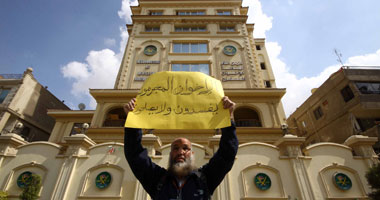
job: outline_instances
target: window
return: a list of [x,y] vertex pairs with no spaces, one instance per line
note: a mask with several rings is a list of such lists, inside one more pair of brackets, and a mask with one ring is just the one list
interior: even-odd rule
[[0,104],[2,104],[10,91],[10,89],[0,89]]
[[357,121],[359,125],[361,130],[364,131],[365,131],[379,124],[380,120],[379,118],[375,119],[377,118],[358,118]]
[[207,43],[174,43],[173,46],[173,53],[207,53],[208,51],[207,47]]
[[153,15],[163,15],[163,11],[150,11],[150,13],[148,14]]
[[301,122],[303,127],[306,128],[306,123],[307,122],[303,121]]
[[350,87],[348,85],[341,90],[341,94],[345,102],[347,102],[351,100],[353,97],[354,99],[354,95]]
[[323,116],[323,112],[320,106],[318,106],[318,108],[313,111],[314,115],[317,121],[319,119]]
[[271,88],[271,84],[270,81],[264,81],[264,86],[267,88]]
[[209,64],[172,64],[172,71],[186,71],[201,72],[208,75],[210,74],[209,69]]
[[229,10],[219,10],[221,11],[217,11],[217,15],[230,15],[233,13]]
[[357,82],[355,83],[357,87],[362,94],[380,94],[380,83],[372,82]]
[[104,122],[104,127],[124,127],[125,121],[127,116],[126,115],[123,109],[124,108],[115,108],[108,112],[107,117],[106,115],[106,119]]
[[223,32],[235,32],[235,27],[233,26],[220,26],[220,31]]
[[264,62],[261,62],[260,65],[261,69],[264,70],[266,69],[266,66]]
[[178,10],[177,15],[205,15],[205,12],[203,11],[179,11]]
[[260,45],[256,45],[256,50],[261,50],[261,46]]
[[159,32],[160,31],[160,27],[156,27],[155,25],[155,27],[147,26],[145,28],[145,32]]
[[234,117],[236,124],[237,127],[262,127],[261,121],[258,114],[255,110],[248,108],[237,108],[234,112]]
[[204,32],[206,31],[206,27],[175,27],[175,32]]

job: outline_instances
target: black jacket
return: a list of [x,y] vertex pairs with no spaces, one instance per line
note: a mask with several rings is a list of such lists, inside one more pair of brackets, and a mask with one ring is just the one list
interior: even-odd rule
[[126,158],[134,174],[147,192],[154,200],[164,200],[177,199],[180,194],[182,200],[187,200],[208,199],[208,194],[211,195],[233,166],[234,161],[238,148],[238,140],[236,134],[236,130],[234,122],[230,122],[233,124],[230,127],[222,128],[222,136],[220,142],[218,151],[213,156],[208,163],[201,167],[199,172],[194,171],[187,179],[183,187],[177,188],[175,178],[170,175],[167,170],[153,163],[147,153],[147,150],[141,145],[142,133],[141,129],[125,128],[124,149]]

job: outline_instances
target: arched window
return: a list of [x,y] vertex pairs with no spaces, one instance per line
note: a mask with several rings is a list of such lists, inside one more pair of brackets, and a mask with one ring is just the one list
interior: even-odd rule
[[234,116],[237,128],[238,127],[262,127],[262,124],[258,114],[256,111],[246,107],[242,108],[237,108],[234,112]]
[[126,115],[123,109],[124,108],[116,108],[109,111],[104,122],[104,127],[124,127],[124,124],[126,119]]

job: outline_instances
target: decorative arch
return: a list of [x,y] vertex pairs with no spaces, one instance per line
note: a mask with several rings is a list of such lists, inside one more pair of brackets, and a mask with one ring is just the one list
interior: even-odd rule
[[124,147],[124,144],[123,143],[113,142],[109,142],[105,143],[97,144],[89,148],[89,150],[94,150],[92,149],[100,148],[104,146],[111,146],[109,145],[115,146],[119,146]]
[[[17,179],[20,174],[25,170],[26,171],[30,171],[41,176],[42,183],[41,184],[42,186],[44,185],[45,177],[48,171],[48,169],[46,167],[39,163],[36,163],[35,161],[31,161],[33,162],[26,163],[19,166],[11,170],[11,171],[4,185],[3,191],[4,190],[15,192],[21,191],[16,184],[17,184]],[[43,187],[41,189],[39,194],[41,194]]]
[[[331,181],[332,177],[328,177],[332,174],[331,172],[335,170],[337,171],[335,172],[348,172],[350,176],[351,174],[350,180],[351,178],[353,182],[352,187],[356,189],[360,194],[356,194],[353,196],[362,197],[366,197],[366,192],[361,180],[361,179],[357,171],[347,166],[341,165],[335,162],[330,165],[325,167],[319,171],[319,176],[323,184],[323,186],[328,198],[338,197],[334,193],[332,189],[332,185]],[[355,186],[354,182],[355,183],[357,184]]]
[[244,143],[240,145],[239,144],[239,149],[247,146],[259,145],[271,148],[278,151],[279,149],[277,146],[270,144],[262,142],[247,142],[249,143]]
[[62,146],[54,143],[43,141],[35,141],[37,142],[33,142],[21,145],[16,148],[18,149],[25,148],[30,146],[41,145],[45,145],[50,146],[57,149],[58,150],[60,150]]
[[143,41],[145,42],[141,43],[139,47],[142,49],[147,45],[153,43],[157,43],[162,46],[161,47],[161,48],[165,48],[165,46],[161,41],[155,40],[146,40],[148,41]]
[[236,108],[234,112],[234,117],[236,124],[237,127],[263,127],[263,122],[262,124],[261,118],[259,112],[257,112],[257,110],[251,107],[246,106],[242,106],[237,108]]
[[239,49],[243,48],[243,46],[241,46],[241,44],[235,41],[230,39],[225,39],[227,40],[223,40],[219,42],[216,46],[217,47],[221,47],[223,43],[233,43],[238,46]]
[[253,175],[257,174],[258,173],[264,173],[269,174],[269,176],[272,180],[272,186],[273,188],[269,194],[270,197],[275,197],[282,198],[286,197],[279,170],[270,166],[262,164],[263,163],[257,162],[256,163],[245,168],[241,171],[241,179],[243,187],[243,194],[245,198],[261,197],[266,198],[265,193],[261,196],[257,196],[259,190],[257,191],[252,191],[253,180]]
[[[124,169],[117,165],[113,164],[109,162],[105,162],[105,163],[98,165],[88,169],[85,175],[79,197],[85,197],[104,196],[104,195],[110,198],[114,197],[118,197],[121,196],[122,188],[122,183],[124,175]],[[111,174],[112,180],[111,179],[111,184],[109,185],[109,189],[98,190],[94,184],[97,173],[95,172],[99,172],[103,171],[103,169]]]
[[124,124],[127,116],[123,109],[122,105],[115,105],[107,109],[107,111],[104,117],[103,126],[104,127],[124,127]]

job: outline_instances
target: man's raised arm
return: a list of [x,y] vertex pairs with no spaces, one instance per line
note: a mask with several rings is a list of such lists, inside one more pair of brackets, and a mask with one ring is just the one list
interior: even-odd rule
[[224,108],[230,110],[231,125],[230,127],[222,128],[222,135],[219,144],[219,148],[212,158],[210,160],[208,164],[203,167],[203,173],[205,174],[210,194],[212,194],[216,188],[224,178],[226,174],[230,171],[233,165],[235,157],[237,153],[238,147],[238,140],[236,134],[236,129],[235,124],[233,118],[233,112],[235,107],[235,103],[230,100],[226,95],[222,100]]
[[[143,186],[144,188],[149,194],[152,198],[155,195],[157,186],[161,178],[167,171],[151,161],[151,159],[148,155],[147,150],[143,147],[141,143],[142,137],[142,129],[129,128],[125,127],[124,150],[125,156],[133,173]],[[127,113],[133,111],[135,107],[136,99],[134,98],[124,106],[124,111]]]

